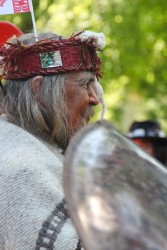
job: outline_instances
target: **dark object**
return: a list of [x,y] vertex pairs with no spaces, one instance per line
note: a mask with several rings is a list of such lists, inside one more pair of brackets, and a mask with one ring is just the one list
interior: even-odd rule
[[148,120],[146,121],[136,122],[136,121],[132,123],[132,124],[129,130],[128,137],[133,139],[136,138],[145,138],[153,140],[151,141],[155,141],[158,143],[166,144],[167,146],[167,138],[166,138],[164,133],[161,129],[159,122],[152,120]]
[[[167,138],[162,130],[159,122],[154,120],[145,120],[147,121],[142,121],[138,122],[136,121],[132,123],[129,130],[128,137],[135,141],[135,142],[141,146],[140,144],[144,143],[151,142],[153,149],[153,153],[152,155],[162,163],[166,165],[167,163]],[[141,139],[141,143],[137,140],[135,139]]]

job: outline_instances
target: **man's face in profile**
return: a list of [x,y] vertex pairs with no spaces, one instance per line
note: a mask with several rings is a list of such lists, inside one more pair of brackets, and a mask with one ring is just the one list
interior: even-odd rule
[[99,99],[96,92],[96,85],[97,81],[96,76],[92,73],[88,71],[81,71],[77,72],[74,72],[68,73],[65,82],[65,102],[68,110],[69,118],[69,122],[70,128],[74,130],[78,130],[78,128],[82,127],[88,123],[90,119],[93,115],[94,114],[93,107],[99,104]]

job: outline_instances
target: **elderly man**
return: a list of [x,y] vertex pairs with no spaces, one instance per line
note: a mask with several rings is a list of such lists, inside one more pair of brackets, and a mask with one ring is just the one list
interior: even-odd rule
[[103,34],[87,32],[75,35],[67,39],[51,33],[40,34],[37,43],[32,34],[23,35],[18,39],[14,38],[3,46],[0,52],[1,58],[1,74],[6,80],[4,87],[1,83],[2,91],[0,103],[1,114],[0,119],[0,139],[1,143],[0,158],[0,212],[1,216],[0,225],[0,250],[20,250],[43,249],[69,250],[82,249],[76,232],[71,222],[66,209],[62,187],[62,174],[63,154],[72,136],[80,129],[87,124],[93,114],[93,106],[98,105],[103,99],[102,90],[97,80],[100,75],[100,66],[101,62],[96,52],[103,42]]

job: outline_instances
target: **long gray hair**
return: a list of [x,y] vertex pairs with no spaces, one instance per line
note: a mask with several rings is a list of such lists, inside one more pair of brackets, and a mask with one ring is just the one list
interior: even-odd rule
[[[31,90],[31,84],[32,78],[25,80],[8,80],[4,86],[6,94],[1,100],[0,106],[3,111],[8,117],[11,122],[25,129],[34,134],[44,138],[46,140],[55,140],[60,146],[64,148],[67,143],[65,140],[65,138],[69,139],[69,132],[66,128],[68,127],[67,114],[67,109],[64,102],[64,74],[55,74],[57,75],[44,76],[41,83],[40,92],[41,97],[43,101],[44,105],[40,104],[37,99],[34,95]],[[61,141],[63,137],[64,141]]]

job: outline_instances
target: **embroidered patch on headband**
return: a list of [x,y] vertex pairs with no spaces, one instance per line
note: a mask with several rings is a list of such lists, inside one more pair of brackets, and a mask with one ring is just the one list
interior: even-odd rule
[[55,52],[41,53],[40,52],[40,56],[41,64],[42,68],[49,68],[58,67],[62,66],[62,61],[60,51],[53,51]]
[[50,38],[46,38],[35,43],[34,44],[26,45],[17,39],[13,42],[7,42],[4,46],[0,48],[0,54],[1,58],[0,63],[0,75],[5,79],[17,79],[26,78],[38,75],[46,75],[60,73],[64,73],[74,71],[90,71],[94,72],[97,78],[101,77],[101,69],[100,71],[101,61],[97,55],[97,51],[101,51],[92,40],[87,41],[83,41],[75,35],[74,35],[67,39],[59,37],[55,39],[54,37]]

